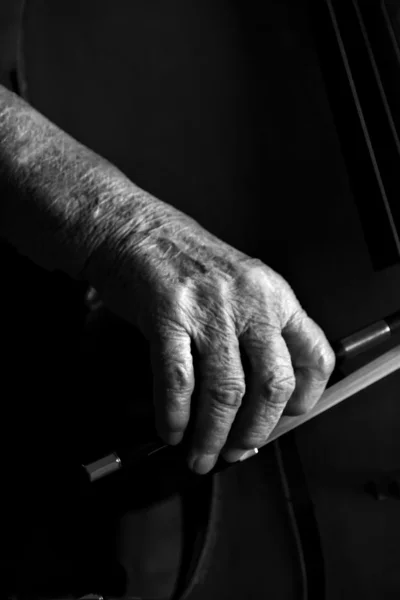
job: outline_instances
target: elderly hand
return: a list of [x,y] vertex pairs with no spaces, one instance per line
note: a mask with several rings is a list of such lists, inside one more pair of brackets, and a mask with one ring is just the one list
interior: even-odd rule
[[226,459],[235,460],[246,451],[264,445],[287,404],[289,413],[296,414],[310,409],[321,396],[334,366],[334,355],[322,331],[304,312],[288,284],[274,271],[216,238],[188,216],[139,189],[112,165],[64,133],[15,95],[0,87],[0,186],[2,194],[0,233],[21,252],[45,268],[58,269],[84,279],[97,289],[107,307],[140,329],[150,344],[154,377],[154,395],[158,432],[169,444],[178,444],[190,423],[191,452],[189,459],[191,467],[200,474],[212,469],[221,451]]
[[287,282],[279,275],[260,261],[249,257],[216,238],[190,218],[170,206],[161,203],[155,215],[148,216],[141,235],[129,233],[129,227],[112,233],[106,243],[93,252],[87,266],[87,278],[95,285],[102,299],[110,309],[140,329],[150,343],[154,381],[154,398],[158,433],[169,444],[179,444],[190,422],[191,448],[189,464],[197,473],[205,473],[212,469],[220,453],[228,460],[234,461],[250,449],[264,445],[286,407],[286,414],[299,414],[312,408],[323,392],[335,363],[334,354],[321,329],[305,313]]

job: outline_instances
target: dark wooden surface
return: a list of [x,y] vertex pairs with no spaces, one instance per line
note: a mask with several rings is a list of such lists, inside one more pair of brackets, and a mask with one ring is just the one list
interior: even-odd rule
[[[369,257],[348,180],[311,32],[308,5],[293,0],[243,3],[212,1],[96,2],[28,0],[25,54],[29,98],[37,108],[81,141],[113,161],[139,185],[197,218],[203,225],[227,241],[279,270],[289,280],[302,303],[331,339],[337,339],[400,308],[400,266],[374,272]],[[297,441],[316,508],[327,566],[327,600],[396,598],[400,588],[400,553],[396,547],[400,532],[400,505],[392,500],[378,503],[364,493],[362,485],[372,472],[399,467],[399,376],[394,375],[298,430]],[[286,567],[274,571],[277,595]]]

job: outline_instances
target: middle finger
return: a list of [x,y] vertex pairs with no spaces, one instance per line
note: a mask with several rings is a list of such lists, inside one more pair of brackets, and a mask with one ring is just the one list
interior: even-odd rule
[[194,419],[194,432],[191,452],[189,458],[189,466],[200,475],[206,473],[212,469],[216,462],[219,454],[225,443],[245,392],[245,380],[240,355],[239,343],[234,330],[220,335],[213,334],[207,344],[195,344],[199,356],[195,362],[196,382],[195,386],[196,400]]

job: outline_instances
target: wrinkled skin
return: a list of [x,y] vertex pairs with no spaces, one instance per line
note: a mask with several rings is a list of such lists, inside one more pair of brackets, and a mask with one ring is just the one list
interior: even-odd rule
[[200,473],[206,473],[212,468],[220,452],[228,460],[236,460],[247,450],[264,445],[286,406],[288,414],[296,414],[309,410],[321,396],[334,366],[334,354],[320,328],[306,315],[286,281],[261,262],[247,256],[213,236],[187,215],[138,188],[112,165],[67,135],[20,99],[0,87],[0,146],[2,213],[0,233],[21,252],[45,268],[58,269],[85,280],[96,288],[107,307],[140,329],[150,344],[154,377],[154,394],[158,432],[168,443],[177,444],[190,424],[191,441],[190,466]]
[[[105,304],[117,314],[138,327],[150,342],[154,380],[154,395],[158,432],[170,444],[179,444],[190,421],[192,438],[189,465],[200,474],[211,470],[221,452],[227,460],[235,461],[247,450],[264,445],[285,408],[287,414],[300,414],[312,408],[322,394],[334,366],[334,355],[322,331],[305,313],[287,282],[279,275],[260,261],[249,257],[213,236],[193,220],[170,206],[163,205],[154,221],[148,216],[144,235],[130,235],[126,227],[121,235],[114,231],[114,237],[94,252],[87,266],[88,277],[96,286]],[[196,396],[195,411],[191,401]]]

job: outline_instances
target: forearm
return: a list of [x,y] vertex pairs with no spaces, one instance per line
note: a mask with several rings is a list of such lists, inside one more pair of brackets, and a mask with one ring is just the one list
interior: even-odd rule
[[50,270],[59,269],[75,277],[79,277],[93,249],[103,242],[115,228],[128,227],[131,235],[138,234],[145,229],[151,213],[163,211],[164,204],[135,186],[112,165],[64,133],[16,95],[0,86],[0,236],[16,247],[19,252],[29,257],[41,266]]

